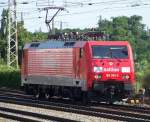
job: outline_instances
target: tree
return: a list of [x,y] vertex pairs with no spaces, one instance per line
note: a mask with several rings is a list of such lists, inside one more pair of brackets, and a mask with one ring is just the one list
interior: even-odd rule
[[1,21],[0,36],[0,56],[1,58],[6,59],[7,49],[7,33],[8,33],[7,29],[8,23],[7,24],[8,20],[8,10],[4,9],[3,9],[2,13],[1,17],[2,15],[1,19],[2,17]]
[[147,65],[144,71],[143,82],[143,87],[146,88],[150,88],[150,64],[147,64]]
[[6,38],[7,36],[8,30],[7,32],[8,22],[7,24],[8,20],[8,10],[4,9],[3,9],[2,13],[1,17],[2,16],[1,22],[0,35],[1,38]]
[[98,29],[99,31],[104,33],[107,34],[111,35],[112,33],[113,27],[112,22],[105,19],[106,20],[101,20],[101,18],[98,22],[98,27],[99,25]]
[[137,40],[140,39],[141,36],[143,31],[144,31],[144,29],[145,25],[141,23],[142,19],[142,17],[141,16],[133,15],[135,16],[131,16],[129,19],[129,30],[131,30],[132,34],[135,35],[135,36]]
[[22,22],[18,22],[17,24],[18,36],[18,44],[20,47],[24,46],[24,44],[30,41],[31,39],[32,41],[32,33],[28,32],[27,29],[24,28],[24,22],[20,21]]

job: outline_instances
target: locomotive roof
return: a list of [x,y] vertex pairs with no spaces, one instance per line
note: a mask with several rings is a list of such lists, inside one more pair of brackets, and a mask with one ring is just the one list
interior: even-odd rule
[[42,49],[57,48],[70,48],[74,47],[74,46],[76,42],[74,41],[59,41],[53,40],[49,40],[47,41],[35,42],[29,43],[31,44],[26,44],[24,48],[25,49],[29,48],[30,49]]
[[91,45],[97,45],[97,42],[102,42],[98,44],[103,45],[117,45],[115,44],[120,45],[126,45],[130,44],[126,41],[62,41],[50,40],[46,40],[48,41],[34,42],[30,43],[25,45],[24,49],[42,49],[57,48],[68,48],[79,47],[83,47],[87,42]]
[[[89,41],[89,44],[92,45],[129,45],[129,42],[127,41]],[[96,42],[101,42],[99,44]]]

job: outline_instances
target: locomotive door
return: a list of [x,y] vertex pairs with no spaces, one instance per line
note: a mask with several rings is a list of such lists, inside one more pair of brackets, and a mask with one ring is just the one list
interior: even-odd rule
[[78,50],[76,52],[76,67],[75,65],[76,69],[76,74],[75,72],[76,75],[77,80],[78,79],[82,79],[82,74],[83,60],[83,48],[78,48]]

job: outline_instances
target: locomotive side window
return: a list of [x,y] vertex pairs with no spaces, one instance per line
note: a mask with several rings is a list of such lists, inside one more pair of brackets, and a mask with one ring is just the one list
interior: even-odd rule
[[119,58],[124,58],[122,59],[128,58],[128,53],[127,46],[92,46],[92,50],[93,58],[112,58],[110,59]]

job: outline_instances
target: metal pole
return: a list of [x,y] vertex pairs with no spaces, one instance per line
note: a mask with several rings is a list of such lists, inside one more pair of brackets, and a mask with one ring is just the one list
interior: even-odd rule
[[15,43],[16,47],[15,45],[16,49],[16,58],[15,56],[16,60],[16,66],[18,69],[18,38],[17,25],[17,14],[16,16],[17,7],[16,0],[14,0],[14,12],[15,26]]
[[[45,21],[46,24],[49,28],[49,33],[51,34],[55,34],[54,21],[54,19],[59,12],[60,11],[65,9],[62,7],[47,7],[42,10],[46,10],[46,14]],[[48,12],[50,8],[52,10],[57,9],[57,10],[53,16],[52,15],[51,19],[48,19]],[[51,31],[51,26],[50,26],[52,23],[52,29]]]
[[11,27],[10,22],[11,17],[10,8],[11,4],[10,0],[8,0],[8,30],[7,43],[7,66],[10,66],[10,25]]
[[17,23],[16,8],[16,0],[8,0],[8,30],[7,45],[7,66],[12,67],[14,67],[18,68],[18,42],[17,35],[18,37],[17,30]]
[[55,25],[54,20],[54,19],[53,17],[52,24],[52,33],[54,36],[55,32],[55,28],[54,23]]
[[60,21],[60,30],[62,33],[63,24],[62,26],[62,21]]

